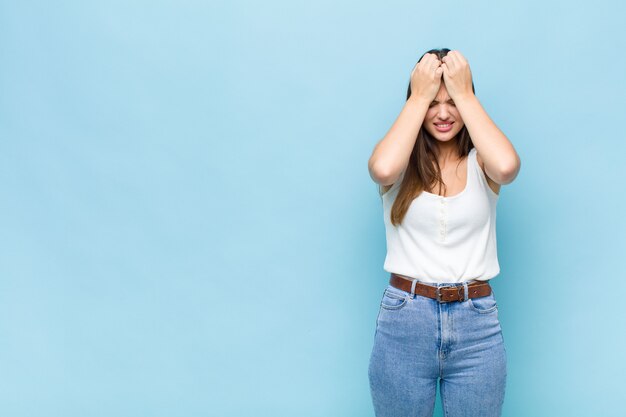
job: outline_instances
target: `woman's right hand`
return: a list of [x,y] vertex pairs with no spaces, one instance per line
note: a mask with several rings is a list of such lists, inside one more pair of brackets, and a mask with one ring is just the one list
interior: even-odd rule
[[434,53],[427,53],[415,66],[412,71],[410,79],[411,97],[420,97],[426,100],[430,103],[436,96],[440,88],[442,80],[443,69],[441,66],[441,62]]

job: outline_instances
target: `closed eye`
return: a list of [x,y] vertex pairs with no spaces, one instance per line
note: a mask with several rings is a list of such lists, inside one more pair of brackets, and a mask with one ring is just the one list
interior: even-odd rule
[[[455,106],[455,105],[454,101],[450,100],[448,100],[447,103],[452,105]],[[440,102],[437,101],[433,101],[430,105],[430,107],[431,107],[436,104]]]

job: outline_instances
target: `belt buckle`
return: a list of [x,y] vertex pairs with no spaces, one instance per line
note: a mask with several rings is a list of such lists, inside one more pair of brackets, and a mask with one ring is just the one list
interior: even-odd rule
[[[441,294],[440,289],[443,288],[454,288],[449,286],[447,287],[437,287],[436,290],[436,300],[440,303],[445,303],[453,301],[458,301],[456,300],[442,300],[441,298]],[[458,300],[459,302],[465,301],[464,296],[464,287],[462,286],[457,286]]]
[[443,303],[450,302],[447,300],[442,300],[441,298],[441,294],[440,289],[445,287],[437,287],[436,290],[436,299],[439,303]]
[[464,286],[458,286],[457,289],[458,294],[459,298],[458,301],[461,302],[465,301],[464,296],[465,295]]

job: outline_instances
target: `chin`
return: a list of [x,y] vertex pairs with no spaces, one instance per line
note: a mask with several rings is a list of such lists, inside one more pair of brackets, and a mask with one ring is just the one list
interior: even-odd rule
[[446,142],[455,140],[456,136],[455,134],[454,136],[442,138],[439,138],[435,137],[435,139],[441,142]]

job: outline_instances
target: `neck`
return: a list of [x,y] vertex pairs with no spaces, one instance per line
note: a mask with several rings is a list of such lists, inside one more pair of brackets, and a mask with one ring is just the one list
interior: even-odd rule
[[454,161],[458,159],[457,152],[457,145],[455,140],[451,141],[439,143],[439,148],[438,146],[439,154],[439,161],[440,165],[447,161]]

